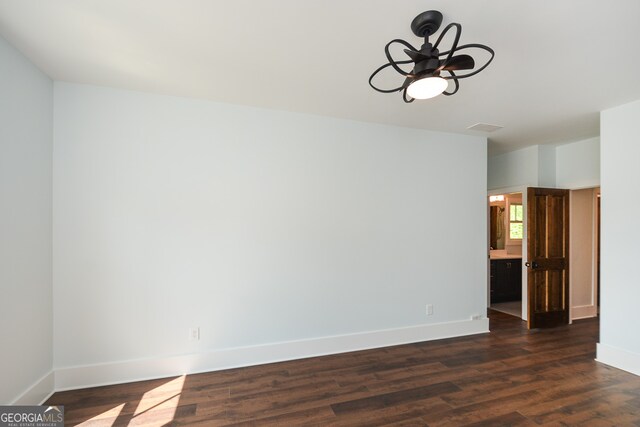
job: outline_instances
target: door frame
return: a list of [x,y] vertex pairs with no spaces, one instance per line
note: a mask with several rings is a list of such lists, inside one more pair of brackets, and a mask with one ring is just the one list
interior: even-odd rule
[[[532,187],[538,187],[534,184],[504,187],[488,190],[487,195],[487,213],[489,208],[488,196],[513,193],[523,193],[523,198],[522,202],[524,211],[523,228],[524,238],[522,244],[522,252],[523,260],[527,259],[527,235],[528,231],[527,220],[527,198],[524,196],[527,192],[527,188]],[[521,317],[523,321],[528,321],[528,298],[527,269],[523,261],[522,266],[522,310]],[[490,270],[489,247],[489,215],[487,214],[487,285],[487,307],[490,307]],[[596,251],[594,247],[593,297],[596,305],[598,300],[597,279],[597,266]],[[593,188],[600,188],[601,194],[601,184],[598,182],[587,185],[577,186],[570,186],[567,188],[571,191]],[[569,312],[569,324],[573,323],[573,307],[570,303]],[[573,292],[572,283],[570,279],[569,288],[569,293]],[[594,234],[596,225],[594,220]],[[593,204],[597,203],[596,199]]]
[[[592,239],[591,256],[591,270],[590,293],[591,306],[583,306],[575,307],[573,303],[570,306],[570,324],[574,320],[596,317],[598,316],[598,299],[599,295],[598,286],[598,275],[599,271],[598,260],[598,250],[599,240],[598,231],[600,218],[600,214],[598,208],[599,195],[601,194],[601,187],[598,185],[586,187],[571,188],[570,191],[571,216],[575,213],[573,206],[576,191],[589,190],[593,190],[593,198],[591,202],[592,215],[591,234]],[[575,269],[570,269],[570,291],[573,295],[575,281],[574,280]],[[570,233],[571,244],[573,247],[573,233],[575,229],[573,227]],[[592,311],[589,307],[593,307]]]
[[[528,322],[528,298],[527,275],[527,270],[523,261],[527,259],[527,234],[528,230],[527,225],[527,198],[526,196],[528,187],[532,187],[535,185],[522,185],[520,186],[505,187],[496,189],[488,190],[487,197],[487,209],[489,209],[488,197],[494,195],[517,193],[522,193],[523,218],[522,260],[523,259],[521,272],[522,278],[522,306],[521,319]],[[490,271],[489,230],[487,230],[487,299],[487,306],[490,307]],[[489,221],[489,217],[487,214],[487,221]]]

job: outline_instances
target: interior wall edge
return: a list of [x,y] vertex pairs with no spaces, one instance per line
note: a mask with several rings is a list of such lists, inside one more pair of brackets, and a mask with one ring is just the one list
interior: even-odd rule
[[2,345],[0,356],[0,403],[38,403],[51,387],[46,384],[52,384],[53,332],[52,275],[53,263],[52,240],[52,223],[53,81],[21,52],[0,36],[0,136],[0,265],[0,338]]
[[12,401],[10,405],[40,405],[50,397],[55,391],[55,372],[51,370],[29,387]]
[[597,343],[597,352],[596,361],[640,376],[640,354],[633,353],[619,348],[600,343]]
[[591,180],[574,184],[568,185],[564,185],[562,189],[565,189],[573,191],[590,189],[594,189],[600,187],[600,182],[601,181],[593,179],[595,180]]
[[189,354],[180,356],[115,362],[102,364],[59,368],[55,370],[55,390],[60,391],[139,381],[259,365],[384,347],[485,333],[489,332],[489,319],[481,319],[422,325],[403,328],[374,331],[364,333],[326,337],[308,340],[294,341]]

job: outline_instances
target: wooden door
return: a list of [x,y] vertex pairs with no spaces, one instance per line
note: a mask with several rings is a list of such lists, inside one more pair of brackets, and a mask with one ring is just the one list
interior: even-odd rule
[[527,208],[528,230],[527,235],[528,259],[526,265],[528,269],[528,325],[530,329],[556,326],[569,323],[569,190],[538,188],[527,188]]

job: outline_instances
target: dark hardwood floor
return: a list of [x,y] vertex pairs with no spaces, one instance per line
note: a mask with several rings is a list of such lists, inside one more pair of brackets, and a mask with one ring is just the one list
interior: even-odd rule
[[224,371],[57,393],[46,403],[64,405],[67,425],[123,426],[128,425],[277,425],[286,426],[310,425],[503,426],[565,425],[582,426],[640,426],[640,377],[594,362],[598,330],[598,319],[583,320],[556,329],[528,331],[521,319],[491,311],[491,334],[419,343]]

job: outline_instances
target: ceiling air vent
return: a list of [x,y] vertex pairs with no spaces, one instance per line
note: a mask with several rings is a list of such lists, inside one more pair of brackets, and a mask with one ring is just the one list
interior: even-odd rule
[[469,130],[484,132],[488,133],[496,131],[503,128],[503,126],[489,124],[483,123],[478,123],[466,128]]

